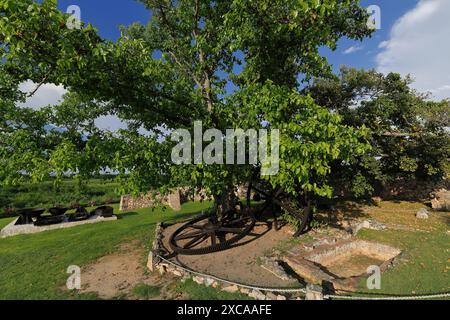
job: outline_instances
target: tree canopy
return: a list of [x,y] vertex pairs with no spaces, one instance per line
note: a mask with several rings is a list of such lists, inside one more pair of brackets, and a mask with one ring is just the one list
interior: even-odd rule
[[346,185],[356,195],[370,194],[388,183],[401,179],[406,180],[416,179],[422,181],[448,179],[450,172],[450,100],[432,101],[429,95],[419,93],[411,88],[412,77],[402,78],[399,74],[391,73],[385,75],[374,70],[359,70],[343,67],[339,76],[332,79],[318,79],[313,86],[308,87],[306,91],[314,97],[316,103],[327,108],[342,117],[343,123],[352,127],[366,126],[369,133],[367,139],[372,147],[370,151],[360,156],[355,156],[350,163],[334,163],[333,168],[335,182]]
[[[55,0],[0,0],[1,108],[3,119],[0,129],[1,184],[32,177],[40,180],[53,173],[60,176],[69,171],[83,177],[108,169],[119,172],[127,189],[138,191],[154,188],[165,189],[176,186],[203,188],[215,196],[229,192],[235,186],[247,180],[253,169],[252,165],[176,165],[170,162],[170,152],[174,143],[166,136],[170,130],[185,128],[192,130],[192,122],[202,120],[205,126],[222,130],[229,128],[275,128],[281,130],[280,173],[266,178],[292,194],[302,190],[325,196],[331,196],[331,189],[327,180],[333,161],[350,161],[350,156],[362,154],[369,149],[365,141],[366,128],[342,123],[342,117],[316,102],[301,90],[303,84],[315,77],[331,77],[331,68],[318,49],[325,45],[334,50],[340,37],[361,40],[372,32],[367,25],[368,14],[357,0],[322,1],[314,0],[215,0],[141,0],[153,14],[147,25],[135,24],[122,29],[122,36],[115,42],[101,39],[90,24],[77,29],[67,27],[68,15],[57,10]],[[19,84],[28,79],[38,85],[52,83],[66,87],[70,92],[61,106],[39,110],[19,109],[17,102],[25,96],[17,90]],[[96,128],[93,124],[95,117],[113,113],[130,124],[127,130],[111,133]],[[142,128],[148,130],[147,134],[140,134]]]

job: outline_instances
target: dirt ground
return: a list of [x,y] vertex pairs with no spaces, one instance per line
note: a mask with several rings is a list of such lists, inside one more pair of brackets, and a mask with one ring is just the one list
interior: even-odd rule
[[[286,230],[275,231],[267,223],[259,222],[251,234],[243,239],[233,248],[225,251],[213,253],[207,255],[189,256],[177,256],[174,260],[182,265],[189,267],[190,269],[198,271],[224,279],[244,284],[256,285],[268,287],[290,287],[299,283],[296,281],[284,281],[260,266],[257,259],[262,257],[273,248],[281,241],[293,238]],[[182,225],[178,224],[167,227],[164,231],[163,245],[169,249],[169,236]]]
[[162,278],[159,274],[152,274],[145,271],[145,258],[146,254],[145,249],[141,242],[136,241],[122,245],[116,253],[102,257],[93,264],[84,267],[81,274],[82,288],[81,293],[91,293],[95,294],[101,299],[128,298],[137,299],[141,298],[133,295],[133,288],[138,285],[143,284],[160,287],[162,288],[160,296],[154,298],[157,299],[175,299],[174,293],[169,291],[170,284],[175,280],[168,275]]
[[[158,273],[147,272],[145,259],[148,253],[142,243],[137,241],[130,243],[124,244],[114,253],[100,258],[94,263],[82,268],[82,288],[81,293],[95,294],[99,299],[111,299],[124,298],[137,299],[141,298],[133,294],[133,287],[143,284],[162,288],[161,294],[153,299],[182,299],[181,295],[171,290],[176,279],[169,275],[162,276]],[[177,262],[187,266],[192,269],[241,283],[273,287],[293,286],[296,282],[282,280],[263,268],[258,263],[258,258],[263,256],[269,248],[273,248],[279,241],[289,239],[290,235],[284,230],[276,232],[265,223],[258,223],[252,235],[248,236],[240,241],[237,246],[229,250],[208,255],[207,259],[203,256],[180,256],[176,258]],[[174,225],[165,229],[165,234],[169,235],[180,225]],[[164,237],[164,241],[167,246],[168,237]]]
[[[240,283],[268,287],[291,287],[299,284],[296,280],[284,281],[260,266],[260,258],[268,255],[278,244],[289,241],[292,237],[287,227],[275,232],[266,222],[258,222],[252,234],[241,240],[234,248],[220,252],[196,256],[178,256],[173,259],[177,262],[191,269]],[[151,273],[146,270],[146,258],[148,253],[142,243],[138,242],[123,244],[116,253],[105,256],[82,270],[82,293],[93,293],[102,299],[125,298],[136,299],[143,298],[133,295],[133,288],[141,284],[162,287],[161,294],[153,299],[182,299],[179,293],[174,293],[173,287],[176,281],[171,275],[161,276],[157,273]],[[325,220],[328,227],[323,230],[314,231],[309,234],[314,238],[324,236],[323,231],[328,236],[328,230],[339,230],[341,222],[350,219],[364,219],[373,218],[386,224],[395,229],[402,227],[414,230],[429,232],[433,231],[433,225],[419,220],[415,218],[415,212],[424,205],[416,203],[386,203],[381,207],[372,207],[338,210],[329,212]],[[168,226],[164,231],[163,245],[168,248],[169,237],[181,224]],[[445,219],[448,224],[450,215],[432,214],[430,221],[437,219]],[[349,265],[347,261],[341,265]]]

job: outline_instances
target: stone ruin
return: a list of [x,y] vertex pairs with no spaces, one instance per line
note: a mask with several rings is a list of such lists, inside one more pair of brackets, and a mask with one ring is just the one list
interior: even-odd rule
[[432,197],[431,204],[433,209],[440,211],[450,211],[450,191],[449,191],[445,189],[441,189],[441,190],[432,193],[431,196]]
[[171,208],[176,211],[181,210],[182,200],[181,193],[179,189],[177,189],[167,196],[163,196],[159,193],[151,192],[146,193],[139,196],[127,195],[121,197],[119,210],[122,211],[139,209],[157,207],[155,206],[162,205],[167,206]]
[[359,282],[368,276],[367,271],[370,266],[379,266],[382,273],[393,264],[395,258],[402,252],[398,249],[382,244],[350,238],[351,239],[341,240],[334,243],[321,244],[317,246],[299,248],[283,257],[283,261],[298,275],[309,283],[321,285],[330,284],[335,291],[353,291],[357,290]]
[[[178,188],[168,195],[164,196],[157,192],[151,192],[143,193],[139,196],[127,195],[121,197],[120,204],[120,211],[133,210],[137,209],[152,208],[160,205],[167,206],[176,211],[181,210],[181,205],[189,201],[198,201],[211,200],[211,197],[207,196],[206,192],[202,190],[195,192],[187,188]],[[236,188],[236,196],[239,198],[246,198],[247,194],[247,186],[243,185]]]

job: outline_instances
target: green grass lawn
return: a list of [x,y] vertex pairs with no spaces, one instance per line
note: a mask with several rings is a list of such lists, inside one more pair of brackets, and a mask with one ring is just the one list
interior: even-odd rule
[[182,283],[180,282],[175,289],[177,292],[184,293],[188,293],[190,299],[193,300],[253,300],[246,295],[238,293],[230,293],[219,290],[211,287],[207,287],[203,285],[200,285],[189,279]]
[[[95,261],[99,258],[115,251],[120,244],[128,241],[139,240],[149,248],[153,240],[156,223],[160,221],[174,221],[200,212],[209,207],[211,203],[186,203],[181,212],[175,212],[171,210],[147,209],[118,214],[121,219],[114,222],[105,222],[30,235],[24,235],[0,240],[0,299],[78,299],[95,298],[85,295],[71,294],[64,289],[67,278],[66,269],[71,265],[84,266]],[[0,227],[6,226],[12,219],[0,219]]]
[[[450,238],[446,233],[446,228],[443,227],[429,233],[421,232],[411,232],[394,230],[390,230],[382,232],[367,230],[361,232],[360,237],[365,239],[372,240],[395,246],[403,250],[400,262],[395,268],[389,270],[382,275],[382,289],[375,292],[379,294],[400,295],[413,295],[430,294],[446,292],[450,292]],[[366,292],[375,293],[366,289]]]
[[77,182],[72,180],[63,180],[59,191],[55,191],[53,181],[48,181],[37,184],[26,183],[20,186],[0,187],[0,215],[8,208],[12,208],[17,209],[33,207],[41,207],[48,208],[56,205],[69,206],[76,203],[86,206],[90,204],[95,205],[99,205],[109,203],[119,203],[120,197],[116,190],[120,187],[118,183],[111,179],[105,178],[101,179],[91,179],[82,190],[78,190]]
[[[66,272],[68,266],[75,265],[82,267],[94,262],[100,257],[116,252],[121,244],[138,240],[149,250],[153,240],[156,223],[160,221],[175,221],[199,213],[211,205],[211,203],[185,203],[181,212],[160,209],[145,209],[117,214],[122,218],[117,221],[94,224],[30,235],[24,235],[0,240],[0,299],[95,299],[95,296],[68,292],[64,287],[68,276]],[[376,231],[364,230],[360,232],[359,237],[395,246],[403,250],[400,263],[382,275],[382,291],[370,291],[370,293],[397,295],[423,294],[450,291],[450,253],[448,229],[450,219],[447,213],[433,213],[429,220],[416,220],[414,214],[417,210],[417,205],[389,203],[379,208],[371,208],[369,213],[371,217],[385,223],[395,223],[410,227],[411,231],[398,230]],[[191,281],[177,284],[175,290],[187,293],[191,299],[238,299],[243,297],[236,295],[230,295],[215,289],[199,286]],[[136,295],[150,298],[157,294],[157,288],[140,286],[134,290]],[[0,219],[0,228],[6,226],[12,219]],[[283,244],[279,244],[281,252]]]

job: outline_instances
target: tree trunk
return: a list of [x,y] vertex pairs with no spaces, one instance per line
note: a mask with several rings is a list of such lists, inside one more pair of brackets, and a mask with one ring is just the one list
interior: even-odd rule
[[214,198],[215,202],[216,212],[219,218],[220,217],[222,216],[226,213],[230,211],[234,211],[236,207],[237,201],[238,200],[233,186],[228,186],[222,193],[221,195],[215,195]]

